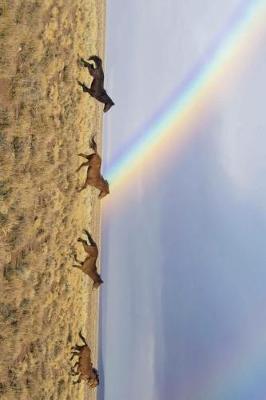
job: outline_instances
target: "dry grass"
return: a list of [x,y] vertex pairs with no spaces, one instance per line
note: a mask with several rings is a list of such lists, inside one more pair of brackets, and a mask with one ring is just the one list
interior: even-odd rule
[[[0,3],[0,265],[0,351],[1,355],[0,378],[0,398],[7,400],[68,400],[84,398],[84,384],[72,386],[70,374],[69,349],[78,339],[78,332],[81,327],[92,346],[94,361],[97,356],[97,312],[98,293],[92,290],[92,284],[86,276],[72,267],[74,250],[82,259],[83,255],[81,247],[76,241],[83,228],[88,228],[97,237],[99,229],[99,205],[96,190],[90,188],[79,195],[76,190],[83,180],[85,175],[74,173],[80,161],[76,153],[87,151],[90,133],[97,132],[99,144],[102,120],[102,106],[81,91],[75,79],[89,81],[88,73],[78,64],[78,55],[103,54],[104,3],[99,0],[7,0]],[[91,391],[88,399],[95,399],[95,391]]]

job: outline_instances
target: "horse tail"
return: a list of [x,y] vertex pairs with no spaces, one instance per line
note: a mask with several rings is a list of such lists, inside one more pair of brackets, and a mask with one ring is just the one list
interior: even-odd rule
[[97,152],[97,144],[94,138],[95,138],[95,135],[91,138],[90,143],[90,148],[94,150],[95,152],[96,154]]
[[79,336],[80,338],[87,347],[88,345],[87,343],[86,340],[82,334],[81,329],[79,332]]
[[102,66],[102,62],[101,58],[95,55],[92,56],[88,59],[91,60],[95,62],[97,68],[101,67]]
[[93,239],[91,235],[88,231],[88,230],[85,229],[83,230],[87,236],[91,246],[97,247],[96,243]]

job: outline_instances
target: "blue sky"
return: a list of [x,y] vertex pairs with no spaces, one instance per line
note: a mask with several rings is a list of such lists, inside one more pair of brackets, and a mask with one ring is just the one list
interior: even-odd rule
[[[265,30],[251,57],[245,60],[245,68],[227,90],[218,95],[207,116],[183,150],[164,162],[163,172],[158,173],[158,166],[155,159],[154,173],[147,180],[144,173],[132,187],[132,193],[117,209],[111,207],[114,213],[102,222],[102,273],[104,281],[101,291],[100,368],[102,379],[99,395],[99,400],[266,400],[266,320],[265,311],[266,297],[265,283],[266,279],[266,191],[265,187],[266,165],[265,73],[266,69]],[[107,5],[106,86],[116,104],[104,117],[104,168],[106,172],[116,154],[125,151],[128,142],[133,140],[138,130],[157,110],[203,56],[241,1],[237,0],[167,0],[126,2],[121,0],[114,0]],[[112,202],[112,193],[103,202]]]

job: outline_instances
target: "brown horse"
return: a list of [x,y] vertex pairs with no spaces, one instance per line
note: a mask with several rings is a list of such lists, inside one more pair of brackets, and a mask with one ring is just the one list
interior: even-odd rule
[[83,166],[88,166],[87,172],[87,176],[86,180],[84,184],[78,191],[79,192],[85,189],[89,185],[93,186],[100,190],[99,197],[100,199],[104,197],[110,193],[108,181],[104,179],[100,173],[101,165],[101,159],[97,151],[97,145],[93,137],[90,142],[90,148],[94,149],[94,154],[88,155],[82,153],[78,154],[78,155],[87,159],[88,161],[81,164],[76,172],[78,172]]
[[[80,330],[79,336],[85,345],[76,345],[72,347],[72,355],[70,359],[71,361],[77,355],[79,359],[71,369],[71,376],[78,376],[78,380],[72,383],[75,384],[80,383],[84,379],[88,384],[91,389],[99,385],[99,377],[98,372],[93,366],[91,359],[91,351],[85,340]],[[78,368],[75,370],[76,366]]]
[[102,65],[102,61],[99,57],[94,55],[89,58],[89,61],[94,61],[95,66],[81,58],[81,61],[84,67],[87,67],[90,74],[93,78],[93,80],[90,89],[85,84],[78,81],[79,85],[82,87],[83,91],[88,93],[99,101],[105,104],[103,112],[107,112],[114,104],[111,98],[107,94],[104,88],[104,74]]
[[76,256],[77,255],[74,256],[75,260],[79,265],[74,265],[72,266],[78,268],[90,277],[93,281],[93,288],[98,288],[103,282],[102,278],[101,277],[97,271],[96,263],[98,256],[98,249],[96,244],[87,230],[83,230],[87,236],[90,245],[87,244],[86,240],[79,238],[78,241],[82,243],[84,249],[87,254],[87,256],[84,261],[79,261]]

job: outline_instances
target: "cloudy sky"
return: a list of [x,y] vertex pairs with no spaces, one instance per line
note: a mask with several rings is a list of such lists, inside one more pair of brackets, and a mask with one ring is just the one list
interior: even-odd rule
[[[147,174],[143,172],[134,176],[130,185],[119,187],[103,200],[102,253],[102,273],[104,281],[101,291],[100,355],[99,362],[102,380],[98,400],[266,400],[266,151],[266,77],[266,28],[258,30],[256,17],[245,33],[248,49],[237,64],[237,70],[228,84],[228,67],[221,77],[223,90],[215,94],[203,118],[199,118],[187,142],[180,149],[174,139],[172,151],[162,159],[154,157],[154,168]],[[251,4],[261,3],[266,16],[266,1],[230,0],[136,0],[132,1],[112,0],[107,4],[106,61],[106,86],[116,104],[104,117],[104,171],[107,175],[113,161],[119,154],[123,156],[134,143],[146,122],[161,109],[171,95],[205,57],[225,29],[233,15]],[[251,45],[249,31],[259,32]]]

